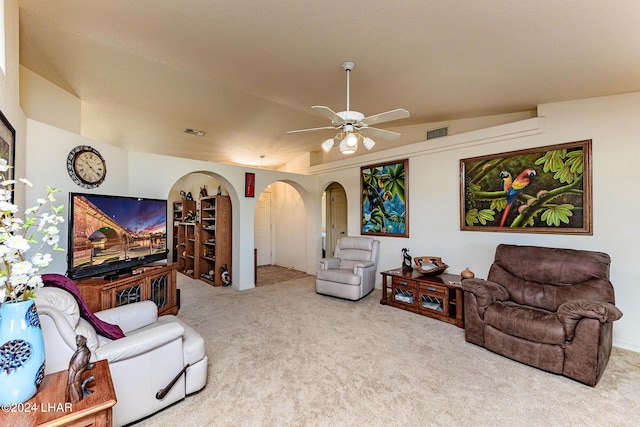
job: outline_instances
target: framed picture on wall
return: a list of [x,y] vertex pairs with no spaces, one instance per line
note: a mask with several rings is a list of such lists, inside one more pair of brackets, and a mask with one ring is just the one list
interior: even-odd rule
[[254,197],[255,195],[255,175],[256,174],[247,172],[246,174],[245,172],[245,197]]
[[362,210],[361,221],[361,235],[381,235],[395,237],[409,237],[408,202],[408,159],[361,167],[360,177],[362,198],[361,203]]
[[[15,166],[15,130],[11,125],[5,116],[0,110],[0,157],[6,160],[9,166]],[[14,179],[14,168],[12,167],[7,170],[4,174],[4,178],[8,180]],[[13,199],[13,191],[11,194],[11,202]]]
[[591,140],[580,141],[465,159],[460,160],[460,226],[463,231],[517,232],[526,233],[580,234],[593,235],[592,223]]

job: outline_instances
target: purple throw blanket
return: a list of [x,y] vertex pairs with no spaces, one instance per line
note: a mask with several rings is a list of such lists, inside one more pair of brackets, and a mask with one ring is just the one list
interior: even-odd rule
[[126,336],[118,325],[111,324],[103,321],[93,314],[82,297],[74,281],[67,277],[59,274],[43,274],[42,278],[44,286],[55,287],[65,290],[74,296],[79,306],[81,317],[88,321],[100,335],[114,340]]

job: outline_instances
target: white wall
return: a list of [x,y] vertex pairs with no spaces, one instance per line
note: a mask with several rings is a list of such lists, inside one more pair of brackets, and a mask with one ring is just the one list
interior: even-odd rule
[[[640,223],[637,218],[640,190],[636,184],[640,176],[637,163],[640,158],[640,145],[637,141],[640,133],[640,93],[624,95],[541,105],[538,118],[429,141],[353,160],[347,159],[332,165],[311,168],[311,173],[318,173],[324,185],[335,180],[346,188],[349,206],[349,234],[358,235],[360,219],[359,170],[361,165],[384,160],[409,158],[409,216],[410,238],[381,237],[380,270],[399,267],[402,261],[401,248],[408,247],[412,256],[439,255],[450,267],[447,272],[458,273],[468,266],[478,277],[486,277],[497,244],[505,243],[574,248],[606,252],[612,257],[611,278],[615,288],[617,305],[625,314],[614,326],[614,344],[640,352],[640,293],[635,276],[637,251],[636,243],[640,237]],[[460,198],[459,161],[464,158],[547,145],[576,141],[593,139],[593,236],[472,232],[460,232],[459,208]]]
[[[50,125],[28,119],[26,129],[28,136],[27,166],[25,175],[33,184],[33,188],[27,188],[26,195],[26,207],[34,205],[35,200],[46,195],[46,186],[52,186],[60,190],[56,195],[56,205],[64,204],[65,208],[63,217],[68,217],[69,192],[80,192],[100,194],[128,195],[128,174],[126,168],[122,169],[118,165],[127,163],[121,160],[127,158],[127,152],[116,147],[83,137],[68,131],[54,127]],[[68,153],[77,145],[91,145],[99,151],[107,161],[107,172],[104,184],[97,189],[91,190],[83,189],[75,184],[68,175],[66,164]],[[66,258],[67,252],[53,254],[54,261],[46,272],[56,272],[64,274],[66,270]],[[68,223],[66,222],[59,227],[61,239],[60,246],[67,249]]]
[[[20,107],[19,90],[19,42],[18,19],[18,5],[16,0],[4,0],[4,53],[5,73],[0,68],[0,109],[15,130],[16,134],[15,159],[15,177],[24,176],[25,161],[24,156],[26,149],[26,119]],[[15,194],[18,205],[23,205],[24,195],[22,190],[17,190]]]
[[32,71],[20,65],[20,99],[22,108],[28,117],[75,133],[81,133],[81,102],[78,97],[67,92],[63,89],[51,83]]
[[[75,134],[35,120],[27,119],[27,128],[29,149],[27,155],[27,176],[35,186],[27,191],[28,204],[42,196],[47,185],[53,186],[59,189],[57,200],[67,206],[69,192],[83,192],[168,199],[176,183],[189,174],[195,173],[215,176],[229,194],[232,202],[233,246],[233,263],[232,274],[233,286],[238,289],[248,289],[254,287],[254,240],[253,233],[255,204],[258,198],[244,198],[244,172],[254,172],[256,176],[256,194],[260,194],[268,185],[280,181],[286,182],[295,189],[303,206],[301,211],[306,225],[298,237],[302,242],[313,241],[320,233],[320,202],[322,194],[316,177],[259,169],[255,169],[142,153],[128,152],[116,147]],[[66,159],[70,150],[77,145],[91,145],[100,151],[107,164],[107,176],[104,182],[98,189],[84,190],[74,184],[67,174]],[[296,267],[311,274],[315,273],[315,265],[320,256],[320,246],[303,244],[298,253],[305,258],[296,261]],[[54,261],[49,271],[61,273],[66,272],[66,259],[62,256],[54,256]],[[67,223],[60,228],[61,236],[67,236]],[[286,241],[281,243],[286,253],[288,245]],[[62,242],[62,247],[67,248],[66,242]]]
[[291,268],[302,271],[307,271],[306,256],[308,244],[306,231],[307,227],[307,218],[304,203],[298,191],[290,185],[282,182],[271,185],[272,191],[272,218],[274,242],[276,246],[274,264],[280,266]]

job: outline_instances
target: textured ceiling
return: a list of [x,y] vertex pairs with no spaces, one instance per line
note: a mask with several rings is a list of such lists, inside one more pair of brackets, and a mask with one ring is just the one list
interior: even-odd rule
[[[319,150],[321,142],[332,134],[323,132],[288,135],[287,130],[329,125],[328,120],[309,109],[313,105],[326,105],[338,112],[346,108],[346,76],[339,64],[349,59],[357,64],[351,75],[350,108],[368,116],[396,108],[409,109],[411,118],[379,126],[396,129],[407,125],[532,110],[542,103],[640,91],[640,0],[538,0],[534,1],[494,0],[474,1],[462,0],[328,0],[312,2],[293,0],[172,0],[20,0],[20,64],[82,99],[82,135],[128,149],[225,163],[277,167],[305,153]],[[185,127],[207,131],[206,137],[197,137],[183,133]],[[416,142],[400,138],[396,144]]]

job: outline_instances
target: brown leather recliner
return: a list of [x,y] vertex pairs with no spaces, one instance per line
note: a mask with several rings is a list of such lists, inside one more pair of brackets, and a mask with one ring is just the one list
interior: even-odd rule
[[614,290],[609,278],[610,257],[606,253],[578,250],[500,244],[497,248],[487,279],[469,279],[461,281],[464,293],[465,335],[466,341],[482,346],[496,353],[552,373],[561,374],[594,387],[603,373],[611,353],[613,321],[620,319],[623,313],[615,306]]

